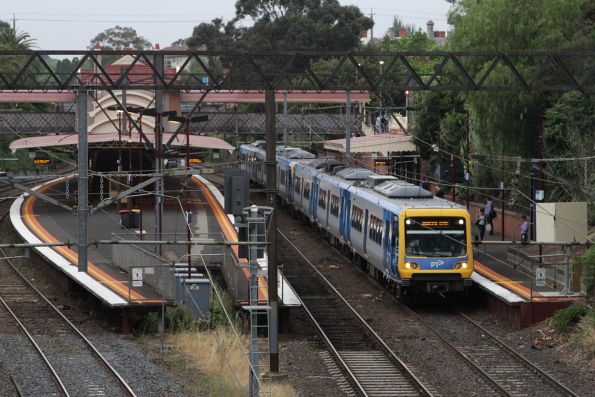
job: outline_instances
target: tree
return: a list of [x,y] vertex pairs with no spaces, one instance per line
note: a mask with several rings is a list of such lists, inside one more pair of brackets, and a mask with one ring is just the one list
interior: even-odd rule
[[[580,158],[593,156],[593,127],[595,123],[595,111],[590,98],[579,92],[572,91],[565,94],[551,107],[544,114],[544,150],[546,158]],[[595,159],[587,160],[572,160],[551,162],[547,164],[547,171],[557,177],[558,183],[552,185],[548,192],[548,201],[581,201],[588,200],[591,212],[590,223],[595,222],[595,201],[592,196],[595,191],[595,174],[592,170]],[[591,195],[585,194],[591,191]]]
[[122,27],[118,25],[98,34],[90,41],[89,49],[94,49],[96,44],[100,44],[101,48],[107,50],[121,50],[126,49],[145,50],[153,48],[151,42],[142,36],[138,35],[135,29],[128,27]]
[[25,32],[20,32],[13,30],[10,26],[7,28],[1,25],[0,26],[0,50],[24,50],[29,49],[35,44],[35,40],[31,38],[29,34]]
[[205,47],[210,50],[223,49],[232,49],[233,47],[234,34],[235,28],[233,27],[233,23],[225,25],[222,19],[217,18],[208,23],[202,23],[193,28],[192,36],[185,41],[187,45],[192,48],[196,48]]
[[186,43],[187,39],[180,38],[175,41],[171,43],[171,46],[182,46],[186,45]]
[[[595,38],[593,34],[593,0],[559,0],[555,1],[527,0],[520,2],[509,0],[478,1],[474,0],[461,0],[454,2],[448,22],[455,27],[448,38],[447,46],[450,51],[502,51],[506,52],[519,50],[554,51],[592,49],[595,45]],[[559,100],[559,94],[516,92],[470,92],[463,95],[473,128],[473,152],[491,155],[520,156],[525,158],[538,157],[538,130],[535,124],[519,120],[519,114],[526,108],[546,109]],[[496,180],[510,180],[511,176],[500,161],[486,160],[478,170],[480,174],[472,183],[480,181],[485,186],[495,186]],[[485,85],[516,84],[516,78],[508,68],[501,64],[494,68]],[[534,59],[518,57],[513,60],[520,74],[527,76],[542,66]],[[478,76],[488,68],[489,60],[477,57],[474,63],[468,62],[465,66],[473,76]],[[544,74],[541,81],[544,85],[553,80],[565,78],[563,72]],[[528,181],[524,178],[519,181],[525,184],[524,191],[528,191]]]
[[[359,45],[361,32],[372,27],[373,21],[367,17],[355,6],[341,6],[337,0],[238,0],[236,4],[236,17],[226,24],[219,18],[208,24],[203,23],[197,26],[188,42],[191,47],[206,45],[210,50],[223,49],[240,49],[267,51],[284,50],[351,50]],[[253,20],[253,25],[249,27],[236,27],[237,23],[245,19]]]

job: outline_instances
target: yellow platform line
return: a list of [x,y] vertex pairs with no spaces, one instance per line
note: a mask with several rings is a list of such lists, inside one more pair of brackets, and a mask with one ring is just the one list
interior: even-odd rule
[[[191,178],[194,182],[201,190],[214,214],[216,219],[220,226],[227,240],[230,241],[237,242],[238,240],[237,233],[230,220],[221,207],[219,203],[213,195],[209,188],[201,181],[197,178]],[[258,276],[258,281],[259,287],[258,291],[260,300],[266,301],[268,297],[267,283],[262,276]],[[232,249],[236,257],[240,263],[245,263],[248,261],[244,258],[239,258],[238,249],[238,245],[233,245]],[[248,269],[244,267],[242,270],[246,278],[250,277]]]
[[[88,274],[117,294],[128,300],[130,295],[130,301],[137,303],[139,302],[146,303],[158,303],[165,302],[162,300],[148,299],[136,291],[131,290],[120,281],[100,269],[90,261],[87,262],[88,270]],[[52,235],[39,223],[33,210],[33,206],[37,199],[35,196],[31,195],[25,199],[22,216],[25,221],[25,223],[36,236],[46,243],[58,242],[58,240]],[[78,254],[70,248],[61,246],[59,247],[49,247],[71,262],[72,267],[78,265]],[[60,181],[42,186],[38,191],[42,193],[54,186],[60,183]]]
[[492,281],[498,284],[503,284],[507,289],[511,290],[520,295],[527,300],[538,301],[565,301],[573,299],[571,298],[547,297],[542,296],[539,292],[531,289],[523,285],[521,281],[514,281],[500,274],[478,261],[474,259],[475,265],[475,270]]

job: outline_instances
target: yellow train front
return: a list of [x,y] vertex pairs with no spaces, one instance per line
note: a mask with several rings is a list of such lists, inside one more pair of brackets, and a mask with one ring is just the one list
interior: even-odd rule
[[399,229],[403,231],[399,236],[398,268],[399,276],[399,283],[402,290],[409,288],[421,289],[430,293],[439,293],[463,291],[467,287],[471,286],[471,275],[473,271],[472,229],[468,211],[462,208],[407,208],[399,213]]

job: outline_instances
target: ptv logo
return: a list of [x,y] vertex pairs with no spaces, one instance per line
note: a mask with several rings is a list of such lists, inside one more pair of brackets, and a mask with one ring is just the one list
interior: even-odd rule
[[438,268],[445,263],[444,261],[440,260],[436,261],[434,261],[430,262],[431,268]]

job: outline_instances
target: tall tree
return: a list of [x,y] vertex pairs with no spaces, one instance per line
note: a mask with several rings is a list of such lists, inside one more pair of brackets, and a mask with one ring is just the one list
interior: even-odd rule
[[[190,46],[197,47],[205,44],[209,49],[239,48],[270,51],[279,50],[348,50],[359,46],[360,32],[371,28],[374,22],[354,6],[341,6],[337,0],[238,0],[236,4],[236,17],[224,25],[221,19],[215,19],[209,24],[202,24],[197,26],[188,42]],[[251,27],[237,27],[237,23],[245,20],[254,21]]]
[[[517,50],[560,51],[571,49],[592,49],[595,43],[592,33],[585,35],[584,25],[592,24],[592,19],[587,18],[586,9],[593,6],[593,0],[526,0],[521,2],[510,0],[479,1],[475,0],[460,0],[454,3],[448,21],[455,27],[448,38],[448,49],[456,51],[513,51]],[[538,157],[538,129],[535,124],[520,120],[519,115],[526,107],[546,109],[559,98],[559,94],[535,94],[519,91],[515,92],[472,92],[465,94],[466,106],[470,113],[474,144],[473,153],[529,157]],[[485,161],[478,177],[485,186],[495,186],[497,180],[507,180],[510,176],[499,161]],[[487,84],[516,84],[516,78],[510,70],[503,65],[498,65],[490,75]],[[522,75],[529,75],[540,66],[535,60],[517,57],[514,64]],[[488,67],[489,60],[478,59],[475,63],[467,63],[466,67],[476,75]],[[551,79],[564,79],[563,73],[557,76],[553,74],[543,78],[546,85]]]
[[90,40],[89,49],[93,49],[96,44],[100,44],[101,48],[107,50],[118,50],[127,49],[144,50],[153,48],[151,42],[142,36],[138,35],[135,29],[128,27],[124,27],[117,25],[114,27],[106,30],[98,34]]

